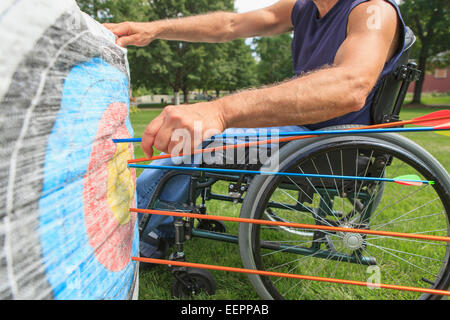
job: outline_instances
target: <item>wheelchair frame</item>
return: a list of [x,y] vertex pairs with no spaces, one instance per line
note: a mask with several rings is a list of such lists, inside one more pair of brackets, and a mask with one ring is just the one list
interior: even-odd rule
[[[394,72],[385,77],[380,83],[374,98],[372,109],[372,122],[378,124],[398,121],[401,107],[406,95],[410,83],[419,77],[420,72],[414,63],[408,62],[410,51],[416,39],[411,31],[407,28],[406,40],[404,52],[398,62]],[[244,173],[231,175],[208,172],[195,172],[190,175],[190,188],[189,198],[184,212],[206,215],[206,202],[210,200],[216,200],[234,203],[243,203],[245,194],[251,185],[253,177]],[[239,240],[238,236],[226,234],[224,224],[219,221],[201,220],[198,228],[193,227],[195,219],[175,217],[174,225],[175,229],[175,243],[178,250],[170,255],[169,261],[185,261],[184,247],[185,241],[195,237],[238,244]],[[351,263],[370,266],[376,265],[376,259],[372,257],[366,257],[357,252],[350,255],[331,250],[322,250],[321,245],[326,242],[326,234],[321,231],[313,231],[314,239],[318,240],[309,248],[292,245],[281,244],[261,243],[261,248],[272,250],[280,250],[301,255],[314,255],[314,257],[323,258],[339,261],[344,260]],[[316,224],[323,224],[319,219],[326,219],[326,215],[336,215],[336,212],[331,212],[333,198],[340,195],[338,190],[326,190],[318,187],[316,191],[320,194],[319,214],[319,218],[315,218]],[[177,281],[186,287],[189,292],[198,290],[195,283],[187,280],[187,268],[173,265],[172,271]],[[186,175],[186,173],[172,171],[164,176],[158,185],[150,202],[151,207],[155,204],[166,182],[178,175]],[[212,186],[219,181],[229,182],[228,196],[212,192]],[[358,193],[358,197],[362,197],[365,202],[362,206],[372,206],[370,194]],[[308,213],[314,209],[299,203],[294,209]],[[372,210],[368,208],[362,222],[368,224]],[[142,220],[139,226],[140,233],[144,230],[148,222],[148,218]],[[196,206],[197,198],[201,196],[201,204]],[[352,194],[348,193],[347,197],[352,198]]]

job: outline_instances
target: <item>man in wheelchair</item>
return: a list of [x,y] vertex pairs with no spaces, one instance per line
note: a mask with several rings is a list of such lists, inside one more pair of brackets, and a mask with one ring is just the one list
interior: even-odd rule
[[[118,37],[117,44],[123,46],[145,46],[157,39],[197,42],[223,42],[241,38],[271,36],[293,31],[293,65],[296,77],[274,85],[240,92],[213,101],[189,105],[166,107],[160,115],[149,124],[143,137],[142,148],[148,157],[153,156],[153,148],[176,155],[184,148],[193,149],[215,134],[223,132],[232,135],[240,130],[233,128],[268,128],[285,132],[290,131],[313,130],[344,125],[367,125],[374,122],[371,111],[382,79],[392,73],[405,48],[406,28],[395,0],[281,0],[270,7],[247,13],[216,12],[204,15],[144,23],[129,22],[105,25]],[[166,245],[159,239],[173,237],[172,219],[153,215],[141,239],[140,249],[142,256],[160,258],[164,256]],[[167,209],[180,209],[188,196],[190,180],[189,176],[177,175],[167,182],[159,196],[163,202],[181,205]],[[138,208],[147,208],[150,200],[166,172],[159,170],[145,170],[137,180]],[[190,133],[190,141],[182,140],[173,134],[181,129]],[[156,165],[173,165],[170,159],[152,163]]]

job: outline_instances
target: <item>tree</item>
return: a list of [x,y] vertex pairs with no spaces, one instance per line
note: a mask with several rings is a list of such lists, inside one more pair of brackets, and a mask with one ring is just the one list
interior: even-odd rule
[[[204,43],[191,43],[185,42],[156,40],[147,47],[135,49],[130,55],[130,60],[134,61],[130,66],[137,84],[149,87],[159,86],[172,88],[175,96],[175,103],[178,104],[179,100],[179,92],[183,90],[184,96],[184,102],[188,104],[188,95],[189,91],[195,88],[201,78],[200,71],[206,72],[205,68],[203,67],[208,59],[207,50]],[[149,20],[155,20],[182,17],[200,14],[213,11],[224,10],[233,10],[235,3],[231,0],[223,0],[219,1],[211,0],[147,0]]]
[[102,21],[105,17],[109,15],[108,4],[109,0],[76,0],[77,3],[82,11],[88,14],[95,19],[99,21]]
[[254,86],[257,84],[256,67],[256,62],[251,47],[246,44],[244,40],[239,39],[228,43],[214,44],[206,44],[204,46],[207,56],[201,70],[199,82],[198,86],[205,91],[212,90],[216,91],[217,98],[221,91],[233,91]]
[[[233,91],[256,84],[255,69],[255,63],[251,49],[242,39],[227,43],[214,44],[156,40],[145,48],[128,47],[128,56],[132,79],[132,87],[137,89],[144,88],[159,91],[173,90],[175,98],[175,104],[179,103],[179,92],[184,92],[184,102],[188,104],[188,96],[190,91],[197,88],[219,92],[223,90]],[[101,22],[146,21],[181,17],[215,11],[234,11],[234,0],[77,0],[82,9]]]
[[197,87],[203,90],[204,93],[210,90],[215,90],[217,98],[221,92],[232,79],[233,72],[231,64],[229,60],[228,49],[229,43],[221,43],[217,44],[205,44],[204,47],[207,57],[201,67],[200,76],[198,80]]
[[292,52],[291,48],[292,42],[292,38],[290,34],[283,34],[278,36],[267,38],[258,38],[254,40],[255,49],[256,53],[260,59],[257,68],[258,79],[261,84],[269,84],[285,80],[285,79],[293,77],[292,56]]
[[229,65],[230,72],[230,80],[224,83],[223,89],[231,92],[250,87],[258,84],[256,72],[256,62],[251,49],[242,38],[229,43],[225,51],[228,58],[227,64]]
[[414,95],[412,103],[421,103],[421,98],[425,74],[430,59],[441,53],[449,50],[450,36],[450,2],[439,0],[407,0],[400,5],[401,11],[407,25],[413,30],[416,35],[418,40],[414,51],[412,57],[417,59],[419,69],[423,72],[420,78],[416,83],[414,91]]
[[88,14],[96,20],[100,22],[121,22],[125,20],[142,21],[146,21],[146,10],[142,10],[145,5],[146,4],[139,0],[76,0],[81,10]]

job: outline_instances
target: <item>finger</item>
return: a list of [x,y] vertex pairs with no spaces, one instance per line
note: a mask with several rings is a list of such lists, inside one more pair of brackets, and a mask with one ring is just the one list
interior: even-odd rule
[[158,132],[162,126],[164,122],[165,117],[163,113],[157,117],[148,125],[142,138],[141,146],[143,151],[148,158],[151,158],[153,155],[153,148],[155,140],[155,138]]
[[167,125],[159,130],[155,138],[154,143],[155,148],[160,151],[165,153],[169,153],[169,145],[171,142],[172,130]]
[[106,23],[103,25],[107,28],[117,36],[119,37],[123,36],[127,36],[131,34],[131,24],[127,22],[123,22],[125,23],[117,23],[119,24],[111,23]]
[[169,153],[173,156],[178,156],[182,154],[186,151],[185,140],[182,136],[174,139],[173,136],[168,146],[168,153]]
[[117,37],[117,34],[116,36],[114,32],[115,28],[115,24],[109,23],[104,23],[101,25],[107,29],[107,30],[111,32]]
[[131,35],[133,36],[121,37],[116,41],[116,44],[124,48],[130,45],[139,45],[139,36],[137,35]]

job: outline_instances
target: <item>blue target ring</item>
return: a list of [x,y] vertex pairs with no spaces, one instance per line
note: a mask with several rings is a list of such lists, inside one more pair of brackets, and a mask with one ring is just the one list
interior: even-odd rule
[[[91,160],[92,146],[98,134],[99,123],[108,106],[115,103],[123,103],[129,108],[129,85],[126,75],[99,57],[73,67],[65,81],[62,94],[61,107],[47,145],[44,170],[44,183],[39,206],[40,213],[39,230],[43,251],[43,258],[47,276],[56,299],[126,299],[129,295],[135,274],[136,263],[130,260],[122,270],[111,271],[98,261],[95,255],[95,249],[91,245],[85,221],[85,207],[83,203],[84,178]],[[138,256],[138,237],[137,224],[133,225],[134,232],[131,250],[131,256]],[[125,124],[130,136],[135,135],[128,117]]]

